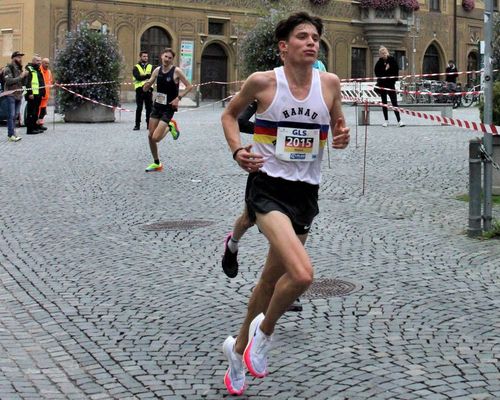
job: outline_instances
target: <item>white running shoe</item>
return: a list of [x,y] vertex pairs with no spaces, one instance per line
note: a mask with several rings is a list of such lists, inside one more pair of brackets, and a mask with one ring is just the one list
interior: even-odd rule
[[406,124],[402,121],[399,122],[399,127],[404,127],[405,125]]
[[382,127],[387,127],[388,125],[388,121],[385,121],[382,125]]
[[257,378],[263,378],[269,374],[268,369],[268,353],[271,347],[272,340],[272,336],[265,335],[260,329],[260,325],[264,318],[264,314],[257,315],[251,323],[249,329],[249,340],[243,355],[243,359],[247,368],[252,375]]
[[242,395],[246,388],[245,381],[245,369],[243,363],[243,357],[235,352],[234,347],[236,340],[230,335],[223,343],[222,349],[229,363],[229,367],[224,376],[224,383],[229,393],[233,395]]

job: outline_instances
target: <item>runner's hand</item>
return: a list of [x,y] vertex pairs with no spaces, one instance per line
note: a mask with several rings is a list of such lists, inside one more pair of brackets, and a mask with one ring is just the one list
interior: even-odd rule
[[337,149],[343,149],[347,147],[350,139],[349,128],[345,126],[345,119],[341,117],[337,119],[337,120],[333,130],[333,135],[332,148]]
[[264,161],[263,156],[255,153],[251,153],[252,144],[249,144],[237,153],[235,160],[241,168],[248,172],[255,172],[259,170],[263,165]]

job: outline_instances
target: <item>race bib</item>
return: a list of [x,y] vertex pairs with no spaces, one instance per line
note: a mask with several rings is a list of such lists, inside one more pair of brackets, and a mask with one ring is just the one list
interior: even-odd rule
[[278,127],[275,153],[277,158],[284,161],[303,161],[310,162],[315,160],[318,156],[320,144],[320,129],[283,127]]
[[166,105],[167,103],[167,95],[163,93],[157,93],[156,95],[155,102],[160,103],[158,104]]

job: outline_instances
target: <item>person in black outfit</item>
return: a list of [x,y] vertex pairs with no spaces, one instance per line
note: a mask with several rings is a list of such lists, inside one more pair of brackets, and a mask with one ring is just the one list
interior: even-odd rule
[[[380,47],[379,52],[380,57],[375,66],[374,70],[377,77],[377,86],[383,89],[379,89],[376,91],[380,94],[382,103],[387,105],[387,97],[388,95],[393,106],[398,108],[397,95],[394,89],[397,78],[384,78],[387,77],[397,77],[399,74],[399,67],[395,58],[389,55],[389,51],[384,47]],[[384,122],[382,126],[387,128],[388,124],[388,111],[387,107],[383,107]],[[405,125],[401,120],[399,111],[394,111],[397,120],[400,127],[405,126]],[[385,91],[383,88],[390,89]]]
[[[150,117],[149,132],[148,136],[150,148],[154,162],[146,168],[146,172],[161,171],[163,166],[159,159],[158,150],[158,144],[170,131],[175,141],[178,137],[179,133],[177,125],[173,118],[174,113],[178,110],[178,106],[181,99],[192,90],[193,86],[187,79],[183,71],[178,67],[172,64],[176,53],[170,48],[165,48],[161,54],[162,65],[156,68],[153,72],[151,78],[143,85],[143,90],[148,91],[156,81],[157,88],[157,92]],[[185,85],[185,89],[182,95],[179,94],[179,81]]]
[[145,105],[146,113],[146,123],[148,126],[152,107],[152,89],[145,91],[143,89],[144,83],[151,78],[152,70],[152,65],[148,61],[148,53],[144,51],[140,51],[140,59],[134,67],[132,72],[134,87],[136,94],[136,107],[135,125],[133,130],[139,130],[143,108],[143,104]]
[[453,60],[449,60],[448,65],[445,71],[447,74],[445,77],[445,81],[447,82],[450,89],[455,90],[456,88],[458,74],[458,70]]
[[43,132],[37,125],[38,116],[40,104],[42,99],[45,95],[45,87],[44,78],[40,68],[41,62],[41,58],[39,55],[35,55],[32,59],[32,63],[30,63],[25,67],[28,72],[25,85],[26,89],[25,99],[27,102],[27,111],[26,122],[27,134],[37,134]]

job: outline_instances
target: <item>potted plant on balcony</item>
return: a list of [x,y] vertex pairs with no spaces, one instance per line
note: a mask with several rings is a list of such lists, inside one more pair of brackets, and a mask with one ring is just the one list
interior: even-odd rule
[[360,4],[362,8],[383,11],[390,11],[395,10],[399,8],[404,11],[409,12],[418,11],[420,7],[418,0],[360,0]]
[[469,12],[473,10],[475,7],[475,1],[473,0],[463,0],[462,3],[462,7],[465,11]]
[[[104,34],[97,30],[90,29],[84,22],[76,30],[67,34],[65,47],[57,53],[54,68],[56,82],[63,84],[106,82],[105,84],[89,85],[71,85],[67,88],[81,95],[106,105],[115,106],[119,104],[119,89],[120,81],[119,77],[122,67],[122,59],[117,41],[112,35]],[[93,103],[63,89],[59,89],[58,94],[59,109],[65,115],[64,120],[68,122],[111,122],[115,121],[114,109]]]

